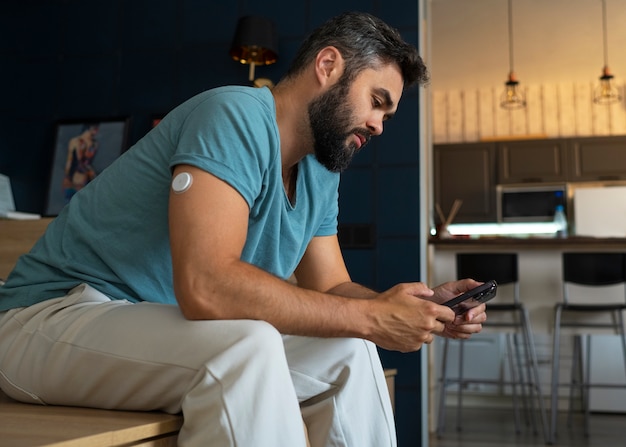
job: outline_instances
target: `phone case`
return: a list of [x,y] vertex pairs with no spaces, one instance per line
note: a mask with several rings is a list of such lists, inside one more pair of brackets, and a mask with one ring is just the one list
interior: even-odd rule
[[471,308],[490,300],[496,296],[497,288],[497,284],[495,280],[490,280],[481,285],[462,294],[444,303],[445,305],[454,309],[457,314],[462,313]]

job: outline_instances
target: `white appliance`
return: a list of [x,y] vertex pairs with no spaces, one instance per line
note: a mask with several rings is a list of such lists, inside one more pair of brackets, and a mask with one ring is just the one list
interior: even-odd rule
[[580,236],[601,237],[626,237],[626,183],[622,182],[590,184],[583,183],[579,184],[573,183],[569,184],[571,190],[574,213],[573,223],[574,227],[572,234]]

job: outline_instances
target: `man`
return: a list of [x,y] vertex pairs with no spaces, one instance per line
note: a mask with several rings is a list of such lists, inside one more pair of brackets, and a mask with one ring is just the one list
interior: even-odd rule
[[[380,294],[352,282],[344,264],[336,235],[339,174],[358,150],[383,131],[383,122],[394,114],[405,84],[424,81],[427,72],[415,49],[384,23],[368,14],[346,13],[329,21],[306,39],[289,72],[273,90],[242,87],[217,88],[192,98],[167,115],[159,125],[72,198],[28,256],[22,257],[0,293],[0,297],[0,386],[9,395],[22,401],[121,409],[182,411],[185,421],[179,437],[180,446],[305,446],[304,419],[312,446],[391,446],[396,444],[391,407],[375,345],[404,352],[417,350],[437,333],[463,339],[480,330],[485,317],[483,305],[456,319],[451,309],[437,304],[479,284],[469,279],[446,284],[433,290],[421,283],[400,284]],[[285,281],[294,273],[298,285]]]

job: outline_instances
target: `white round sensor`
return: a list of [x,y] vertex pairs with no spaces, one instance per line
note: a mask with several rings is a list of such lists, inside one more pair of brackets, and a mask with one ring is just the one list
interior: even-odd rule
[[177,174],[172,181],[172,185],[171,185],[173,192],[178,194],[187,191],[190,187],[193,181],[193,178],[191,174],[187,172],[182,172]]

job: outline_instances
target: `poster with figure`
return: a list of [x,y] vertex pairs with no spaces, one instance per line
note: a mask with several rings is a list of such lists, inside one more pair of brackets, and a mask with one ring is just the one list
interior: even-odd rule
[[43,215],[56,216],[75,194],[83,188],[118,157],[126,148],[127,142],[129,119],[121,119],[69,121],[59,122],[56,127],[55,143],[47,195],[46,208]]

